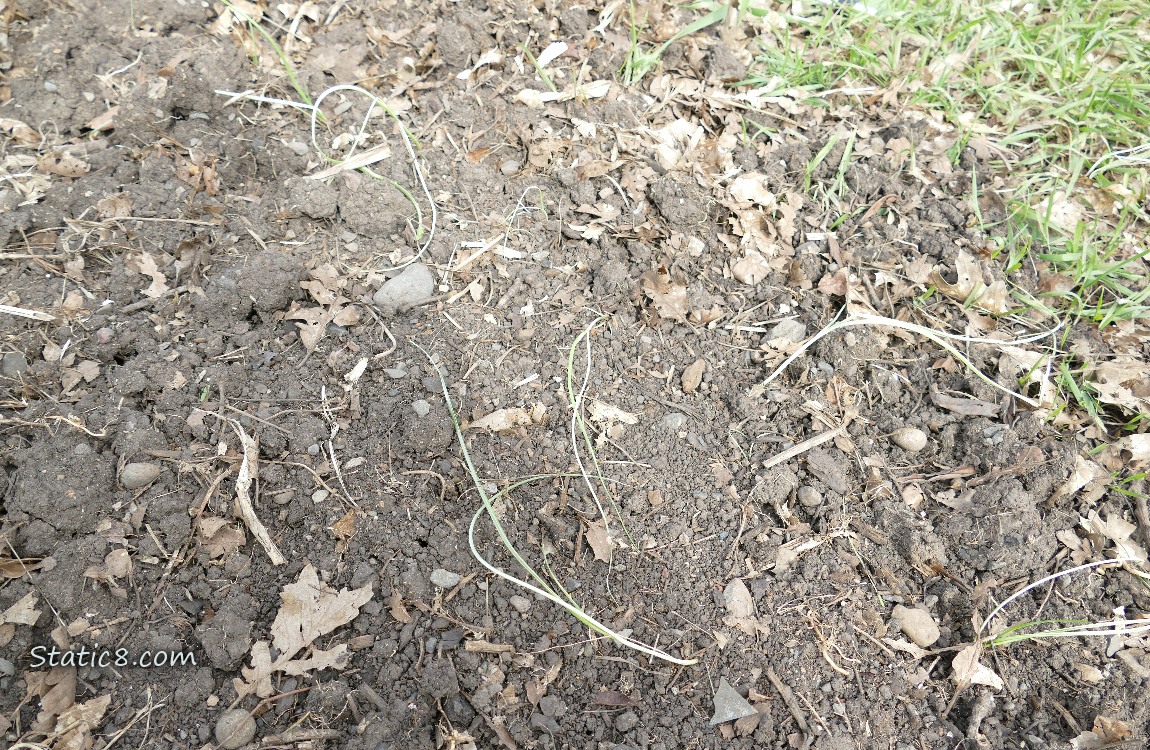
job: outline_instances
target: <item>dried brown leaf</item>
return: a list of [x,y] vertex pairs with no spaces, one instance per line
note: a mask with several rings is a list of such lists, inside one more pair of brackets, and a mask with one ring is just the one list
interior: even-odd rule
[[392,617],[397,621],[403,624],[410,624],[412,621],[412,617],[405,607],[403,598],[397,589],[393,589],[389,603],[389,611]]
[[685,276],[671,271],[664,265],[647,271],[639,277],[639,288],[651,303],[654,310],[661,318],[685,323],[688,310],[687,285]]
[[199,535],[198,542],[213,559],[224,557],[242,547],[246,542],[246,534],[240,529],[225,519],[211,516],[201,516],[197,523]]
[[66,151],[49,154],[38,160],[37,167],[42,171],[52,174],[69,178],[78,178],[90,172],[90,167],[87,163]]
[[11,624],[34,625],[42,612],[36,609],[36,592],[30,592],[0,614],[0,624]]
[[601,520],[588,525],[585,534],[585,538],[592,549],[596,560],[606,562],[610,562],[612,557],[612,545],[609,533],[605,525]]
[[[261,697],[269,697],[274,690],[271,679],[276,672],[298,676],[313,670],[345,667],[349,657],[347,645],[342,644],[325,651],[313,646],[316,639],[348,623],[359,614],[359,609],[372,598],[372,584],[353,590],[342,589],[338,592],[321,582],[314,567],[307,563],[295,583],[286,585],[280,594],[281,605],[271,629],[272,642],[260,641],[252,646],[252,666],[242,668],[243,678],[232,681],[237,692],[242,697],[254,692]],[[270,649],[273,644],[279,655],[273,661]],[[307,657],[295,658],[306,648],[308,653]]]

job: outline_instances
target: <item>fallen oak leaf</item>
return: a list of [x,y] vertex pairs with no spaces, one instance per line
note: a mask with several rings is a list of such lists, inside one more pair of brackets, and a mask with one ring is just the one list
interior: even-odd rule
[[[312,642],[346,624],[358,616],[360,608],[372,598],[372,587],[370,583],[358,589],[336,591],[320,581],[314,567],[309,563],[304,567],[295,583],[285,585],[280,594],[281,606],[271,628],[271,642],[259,641],[252,646],[252,666],[241,668],[242,678],[234,678],[233,685],[241,698],[253,693],[262,698],[270,697],[274,690],[271,679],[277,671],[297,677],[313,670],[345,667],[351,656],[345,643],[326,650],[316,648]],[[270,652],[273,645],[279,655],[273,660]],[[306,648],[308,652],[306,657],[296,658]]]
[[686,279],[682,274],[672,272],[664,264],[655,269],[650,269],[642,274],[639,279],[639,288],[650,302],[655,312],[662,318],[685,323],[688,310],[687,285]]

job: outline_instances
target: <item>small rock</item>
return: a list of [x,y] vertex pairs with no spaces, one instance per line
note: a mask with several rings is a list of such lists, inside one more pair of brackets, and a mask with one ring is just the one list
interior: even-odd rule
[[801,485],[797,491],[797,500],[804,506],[810,508],[816,508],[822,504],[823,500],[822,494],[816,489],[809,485]]
[[327,489],[319,489],[312,494],[311,498],[314,503],[320,503],[324,501],[329,497],[330,493]]
[[752,715],[757,713],[756,709],[731,686],[725,678],[721,678],[719,686],[714,697],[715,710],[710,722],[711,726],[739,719],[743,717]]
[[521,169],[521,162],[514,160],[508,160],[503,163],[500,168],[501,172],[506,176],[513,176]]
[[910,452],[917,452],[922,450],[927,444],[927,434],[919,428],[907,427],[895,431],[890,434],[890,439],[898,446]]
[[682,377],[682,387],[684,393],[694,393],[698,388],[701,383],[706,364],[704,359],[699,359],[684,369]]
[[516,609],[519,613],[524,614],[529,611],[531,604],[529,599],[520,595],[513,595],[508,599],[511,606]]
[[787,319],[780,322],[774,326],[768,335],[768,339],[786,339],[796,343],[801,343],[806,337],[807,328],[805,324],[793,319]]
[[560,733],[561,729],[558,723],[552,718],[539,713],[534,713],[530,719],[530,726],[534,729],[547,732],[548,734],[555,735]]
[[669,431],[676,432],[685,424],[687,418],[684,414],[677,412],[671,412],[662,419],[663,426]]
[[891,619],[897,623],[904,634],[917,645],[923,648],[927,648],[935,643],[941,637],[940,629],[930,614],[924,610],[897,605],[892,610]]
[[640,717],[633,711],[626,711],[618,716],[615,720],[615,728],[622,733],[627,733],[640,724]]
[[429,402],[423,399],[418,399],[411,404],[413,409],[419,417],[426,417],[430,412],[431,407]]
[[132,490],[143,488],[155,480],[161,472],[161,467],[154,463],[128,463],[121,472],[120,481],[125,489]]
[[405,370],[397,368],[385,368],[383,372],[393,379],[399,379],[403,378],[408,374]]
[[239,708],[225,711],[218,720],[215,726],[215,736],[218,746],[227,750],[237,750],[253,740],[256,732],[256,722],[248,711]]
[[23,373],[27,371],[29,364],[26,358],[22,353],[16,352],[5,354],[0,362],[0,372],[4,377],[16,379],[20,377]]
[[435,290],[435,280],[430,270],[422,263],[416,263],[404,269],[401,273],[383,284],[373,297],[373,303],[386,311],[393,311],[397,308],[415,305],[432,297]]
[[436,569],[430,576],[431,583],[441,588],[448,589],[457,585],[462,578],[459,574],[443,569]]

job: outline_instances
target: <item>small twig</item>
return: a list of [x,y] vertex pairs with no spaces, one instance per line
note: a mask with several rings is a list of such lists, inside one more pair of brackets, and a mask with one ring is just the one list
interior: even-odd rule
[[768,679],[779,694],[802,732],[807,735],[811,734],[810,728],[802,711],[795,698],[794,694],[791,690],[777,675],[771,666],[767,666],[766,672]]
[[834,429],[827,430],[792,447],[776,455],[764,462],[763,468],[768,469],[779,464],[846,433],[847,424],[845,423]]

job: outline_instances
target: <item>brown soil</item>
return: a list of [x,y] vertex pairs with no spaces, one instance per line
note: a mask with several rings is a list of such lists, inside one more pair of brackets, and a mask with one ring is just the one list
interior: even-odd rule
[[[3,315],[3,531],[12,557],[44,561],[0,586],[0,612],[35,592],[41,616],[8,631],[0,684],[7,742],[46,737],[44,675],[31,656],[38,645],[192,652],[196,667],[55,669],[50,680],[75,687],[60,709],[110,695],[93,741],[159,749],[206,745],[256,642],[267,639],[284,590],[309,563],[334,590],[371,586],[375,594],[353,620],[315,643],[352,648],[346,667],[277,677],[274,700],[243,699],[266,746],[305,746],[272,736],[304,730],[312,747],[397,748],[478,747],[598,748],[777,747],[854,748],[1062,747],[1103,715],[1129,723],[1139,742],[1150,732],[1150,656],[1131,647],[1116,657],[1102,638],[1022,643],[983,656],[1006,685],[954,691],[952,656],[977,636],[972,621],[1025,583],[1072,564],[1058,534],[1080,534],[1078,499],[1052,495],[1072,472],[1078,447],[921,340],[860,328],[822,340],[762,393],[755,389],[793,343],[829,324],[843,302],[818,283],[846,265],[866,280],[870,305],[894,316],[924,289],[901,274],[906,267],[950,269],[957,249],[982,246],[971,219],[970,170],[991,171],[969,147],[932,185],[891,164],[882,146],[897,138],[924,145],[937,135],[921,120],[836,102],[796,123],[772,103],[760,116],[779,132],[743,140],[739,115],[681,91],[652,95],[614,83],[608,96],[527,107],[513,99],[522,88],[545,88],[513,59],[520,42],[565,38],[576,51],[553,65],[588,80],[613,80],[627,48],[622,33],[595,34],[596,10],[566,3],[349,3],[330,24],[304,18],[300,78],[311,93],[357,76],[388,96],[416,137],[440,222],[425,259],[439,287],[429,303],[380,312],[370,304],[384,268],[418,248],[412,204],[388,183],[350,172],[317,183],[306,116],[214,93],[255,89],[294,98],[269,51],[253,66],[233,34],[214,32],[215,4],[63,1],[17,4],[1,117],[24,122],[46,140],[5,140],[6,157],[69,153],[87,169],[47,171],[38,201],[7,191],[0,217],[2,302],[55,314],[51,323]],[[418,346],[438,357],[463,418],[543,403],[544,420],[506,433],[466,432],[478,473],[494,487],[534,474],[575,472],[566,389],[570,343],[597,316],[588,397],[637,415],[637,424],[594,425],[599,454],[628,530],[608,566],[586,542],[599,513],[580,479],[555,478],[521,488],[501,507],[511,535],[537,564],[544,545],[559,581],[598,619],[697,665],[671,666],[596,638],[559,608],[486,573],[469,552],[466,531],[480,500],[464,466],[436,375]],[[752,284],[736,278],[726,168],[765,175],[764,187],[799,209],[773,229],[784,255]],[[1071,577],[1013,603],[1008,620],[1127,616],[1150,610],[1150,596],[1130,574],[1113,571]],[[205,517],[231,521],[242,449],[233,420],[259,442],[255,510],[288,563],[276,567],[256,540],[221,553],[200,530]],[[803,188],[806,166],[844,120],[878,146],[846,171],[845,222],[834,230]],[[702,81],[741,75],[740,58],[707,33],[669,51],[663,70]],[[692,162],[666,170],[638,134],[681,117],[706,128]],[[901,651],[895,604],[926,609],[941,632],[924,657]],[[359,315],[320,319],[311,353],[293,314],[319,309],[305,285],[317,279]],[[759,710],[736,724],[710,725],[721,678]],[[402,140],[380,119],[393,154],[374,169],[419,195]],[[962,415],[938,406],[929,389],[999,404],[994,417]],[[356,132],[367,102],[325,100],[333,133]],[[857,412],[842,435],[768,469],[764,461],[842,421]],[[920,427],[930,438],[921,453],[902,450],[887,437],[901,427]],[[732,580],[742,579],[754,601],[752,618],[731,619]],[[490,252],[461,272],[457,261],[507,231],[509,254]],[[515,569],[485,524],[476,546],[499,566]],[[131,571],[119,577],[92,572],[115,550],[127,550]],[[464,82],[456,75],[496,46],[507,58]],[[619,186],[630,194],[621,214],[597,225],[587,208],[619,202]],[[833,180],[844,150],[840,142],[814,172],[819,185]],[[688,309],[679,310],[654,287],[685,279]],[[145,487],[125,487],[127,465],[154,474]],[[997,354],[972,348],[976,364],[996,374]],[[437,569],[463,577],[447,590],[431,583]],[[684,387],[683,371],[702,360],[700,384]],[[1119,511],[1125,499],[1108,493],[1094,510]],[[603,174],[594,164],[621,156],[626,166]],[[369,366],[356,383],[344,377],[365,357]],[[862,212],[887,195],[895,211]],[[91,129],[114,106],[113,129]]]

